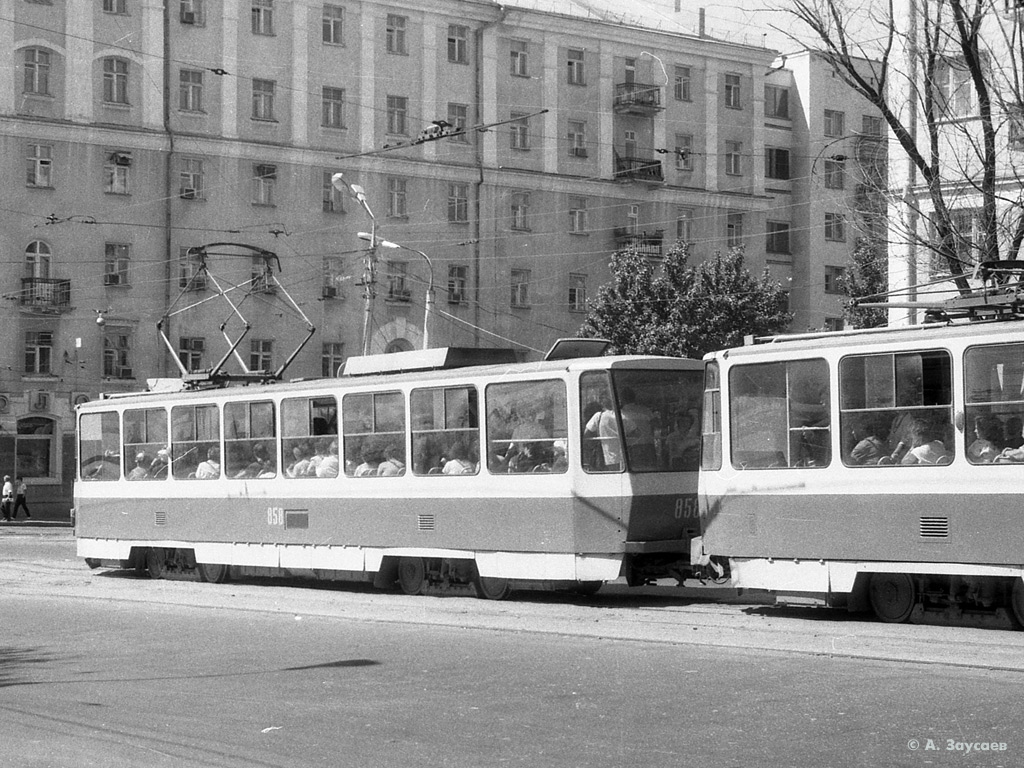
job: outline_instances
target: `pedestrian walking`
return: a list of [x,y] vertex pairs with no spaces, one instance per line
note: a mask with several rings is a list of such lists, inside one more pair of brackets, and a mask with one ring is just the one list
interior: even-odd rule
[[11,522],[11,511],[14,499],[14,487],[9,475],[5,475],[2,491],[2,499],[0,499],[0,510],[2,510],[2,517],[5,522]]
[[17,514],[19,509],[24,509],[26,519],[31,519],[31,515],[27,503],[27,485],[24,478],[17,478],[15,498],[12,514],[12,519],[17,519]]

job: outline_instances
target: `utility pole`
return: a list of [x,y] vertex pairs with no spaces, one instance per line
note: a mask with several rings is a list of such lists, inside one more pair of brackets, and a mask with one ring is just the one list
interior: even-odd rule
[[370,332],[374,306],[375,294],[376,253],[378,242],[376,233],[377,229],[376,219],[368,204],[364,188],[359,185],[346,182],[342,173],[338,172],[332,175],[332,185],[339,191],[347,192],[357,200],[368,215],[371,222],[370,245],[367,250],[364,262],[363,294],[364,300],[363,337],[362,355],[368,355],[370,351]]

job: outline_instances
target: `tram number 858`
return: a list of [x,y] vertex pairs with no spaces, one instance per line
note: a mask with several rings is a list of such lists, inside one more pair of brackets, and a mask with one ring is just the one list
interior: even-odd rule
[[677,520],[682,519],[697,519],[699,516],[699,510],[698,499],[694,494],[690,496],[678,497],[675,502],[674,516]]
[[285,526],[285,508],[272,506],[267,508],[267,524],[271,526]]

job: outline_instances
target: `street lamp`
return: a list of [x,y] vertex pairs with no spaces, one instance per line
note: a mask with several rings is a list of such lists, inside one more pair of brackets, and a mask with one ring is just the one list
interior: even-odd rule
[[429,327],[433,304],[434,294],[434,275],[432,263],[429,257],[423,252],[407,246],[382,239],[375,240],[375,233],[359,232],[357,237],[371,242],[373,247],[379,246],[392,249],[403,249],[420,255],[427,264],[429,277],[425,300],[423,335],[423,349],[429,349]]
[[371,220],[370,248],[367,253],[364,278],[364,312],[363,335],[363,355],[368,355],[370,347],[370,325],[373,312],[374,289],[377,239],[376,235],[377,225],[376,219],[368,204],[365,191],[361,185],[346,183],[343,173],[337,172],[331,176],[332,186],[339,191],[348,193],[358,201]]

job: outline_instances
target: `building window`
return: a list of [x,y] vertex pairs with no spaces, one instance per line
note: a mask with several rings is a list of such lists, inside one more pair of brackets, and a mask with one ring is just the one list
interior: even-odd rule
[[568,123],[568,130],[567,135],[569,152],[569,156],[583,158],[587,157],[586,140],[586,123],[582,121],[569,120]]
[[252,33],[260,35],[274,35],[274,13],[273,0],[252,0],[251,13],[251,19]]
[[203,112],[203,71],[183,69],[179,73],[179,107],[180,111]]
[[275,82],[270,80],[256,79],[252,79],[252,119],[273,121],[274,115]]
[[26,249],[25,254],[25,277],[40,280],[45,280],[50,278],[51,250],[49,245],[42,241],[32,241]]
[[191,25],[204,25],[203,0],[181,0],[180,5],[180,20],[182,24]]
[[390,95],[386,97],[387,113],[387,134],[407,135],[408,131],[407,123],[408,107],[408,97],[394,96]]
[[268,371],[272,370],[272,361],[273,341],[268,339],[254,339],[250,341],[249,371]]
[[322,91],[322,119],[321,126],[340,129],[345,127],[344,118],[344,110],[345,90],[341,88],[323,86]]
[[567,53],[568,76],[567,81],[569,84],[580,85],[585,85],[584,52],[582,49],[569,49]]
[[103,0],[103,12],[107,13],[124,15],[127,13],[126,0]]
[[845,165],[844,161],[831,159],[824,160],[824,179],[825,187],[831,189],[840,190],[844,189],[845,169]]
[[529,123],[528,118],[519,113],[512,113],[510,116],[510,145],[511,149],[520,150],[529,150]]
[[324,342],[322,345],[322,354],[321,358],[322,368],[321,373],[323,377],[328,378],[335,377],[340,367],[344,361],[344,344],[340,342]]
[[200,255],[199,251],[184,246],[179,248],[179,271],[178,284],[180,289],[191,291],[204,290],[207,286],[207,276],[203,266],[204,262]]
[[55,455],[56,438],[55,433],[55,420],[39,416],[21,419],[17,422],[15,453],[15,476],[23,478],[52,478],[57,477]]
[[640,218],[640,204],[630,204],[627,209],[626,222],[626,230],[628,233],[633,235],[640,234],[640,226],[639,222]]
[[742,143],[735,141],[725,141],[725,173],[729,175],[742,175],[742,170],[741,156],[742,150]]
[[465,183],[449,183],[448,188],[448,221],[454,223],[465,223],[469,221],[468,207],[469,205],[469,186]]
[[867,136],[880,137],[883,135],[883,128],[884,124],[883,120],[880,116],[870,115],[862,115],[862,133]]
[[824,136],[829,137],[836,138],[844,136],[845,132],[845,113],[841,111],[826,109],[824,113],[823,132]]
[[183,199],[203,199],[203,160],[196,158],[182,158],[180,162],[179,183],[179,196]]
[[129,253],[130,249],[129,244],[105,243],[104,286],[129,286]]
[[693,241],[693,210],[689,208],[679,207],[676,210],[676,239],[681,242],[687,243]]
[[131,364],[131,330],[123,328],[112,328],[108,327],[105,331],[104,336],[103,363],[103,377],[119,379],[131,379],[135,377]]
[[50,52],[37,48],[27,48],[24,53],[24,71],[23,88],[24,92],[37,95],[50,95],[49,83],[51,62]]
[[393,177],[388,177],[387,182],[388,216],[393,217],[403,218],[407,216],[407,183],[405,179]]
[[203,360],[205,349],[205,338],[201,337],[179,337],[178,356],[179,360],[186,370],[193,373],[202,370],[204,366]]
[[468,106],[464,104],[452,103],[448,103],[447,110],[447,120],[451,134],[449,140],[455,142],[464,143],[468,143],[468,136],[466,130],[468,126]]
[[585,197],[573,196],[569,198],[569,229],[570,233],[579,234],[585,234],[587,231],[587,201]]
[[127,60],[107,56],[103,61],[103,102],[123,105],[128,103],[128,79],[129,73]]
[[276,170],[276,166],[267,164],[255,164],[253,168],[253,193],[252,204],[257,205],[271,206],[275,205]]
[[130,182],[131,154],[124,152],[113,152],[107,157],[104,167],[104,191],[109,194],[117,194],[126,195],[130,193]]
[[468,64],[468,36],[469,32],[468,27],[460,25],[448,25],[448,35],[447,39],[448,61],[452,63],[464,64]]
[[386,261],[388,291],[387,299],[392,301],[405,302],[410,301],[411,293],[407,286],[408,264],[403,261]]
[[846,242],[845,223],[845,216],[840,213],[825,213],[825,230],[824,235],[826,240],[840,242]]
[[511,194],[510,202],[511,228],[514,230],[529,231],[529,216],[530,194],[526,192],[517,192]]
[[322,20],[322,39],[324,43],[338,45],[343,44],[343,32],[344,8],[336,5],[325,4],[323,7]]
[[844,290],[846,271],[846,267],[825,266],[824,289],[825,293],[830,294],[843,294]]
[[673,87],[675,99],[681,101],[691,101],[691,68],[687,66],[680,66],[676,65],[674,71],[674,78]]
[[52,149],[50,145],[32,144],[27,144],[26,184],[30,187],[53,187],[52,166]]
[[693,171],[692,149],[693,139],[691,135],[675,134],[675,168],[680,171]]
[[388,53],[407,55],[406,31],[407,18],[403,16],[394,14],[388,14],[386,22],[386,49]]
[[468,267],[463,265],[450,265],[448,271],[448,303],[454,305],[465,304],[468,300],[467,288],[468,280]]
[[511,269],[511,293],[510,302],[512,307],[524,308],[529,306],[529,296],[530,270],[520,269]]
[[791,178],[790,173],[790,151],[787,149],[775,148],[765,148],[765,174],[767,178],[778,180],[788,180]]
[[580,274],[569,274],[568,299],[568,309],[572,312],[586,312],[587,293],[586,286],[586,275]]
[[939,115],[940,120],[967,116],[975,113],[975,95],[970,72],[965,64],[962,56],[943,59],[935,64],[935,87],[938,105],[945,113]]
[[343,297],[342,291],[342,287],[346,279],[344,271],[344,263],[341,257],[333,256],[325,256],[323,260],[323,272],[322,297],[326,299],[339,299]]
[[328,213],[344,213],[344,196],[341,190],[337,189],[332,182],[333,172],[329,170],[324,170],[321,172],[322,204],[322,211]]
[[769,118],[784,119],[789,120],[789,89],[785,87],[765,84],[765,116]]
[[250,289],[252,293],[259,294],[272,294],[276,293],[276,284],[271,280],[272,273],[267,260],[264,256],[252,256],[251,263]]
[[790,245],[790,224],[786,222],[768,221],[766,224],[766,250],[768,253],[783,254],[788,254],[791,252]]
[[743,213],[728,213],[726,217],[726,238],[727,246],[731,248],[743,245]]
[[34,374],[49,375],[52,371],[53,333],[49,331],[28,331],[25,335],[25,374]]
[[725,105],[727,108],[738,109],[742,109],[741,88],[741,76],[737,74],[725,74],[725,88],[724,92],[725,100]]
[[528,77],[528,64],[527,51],[528,45],[526,41],[520,40],[511,40],[511,75],[519,77]]

